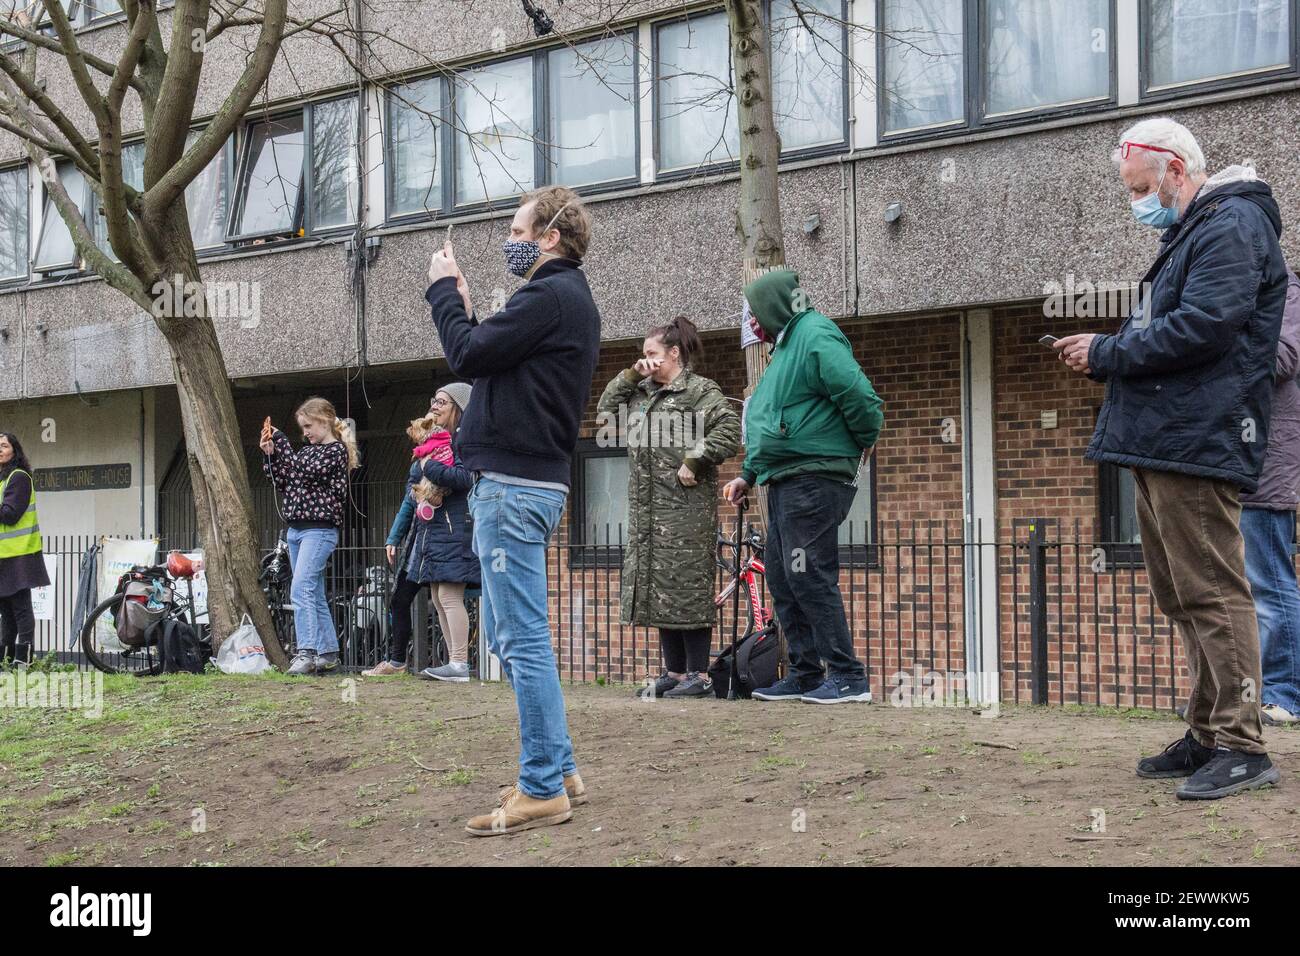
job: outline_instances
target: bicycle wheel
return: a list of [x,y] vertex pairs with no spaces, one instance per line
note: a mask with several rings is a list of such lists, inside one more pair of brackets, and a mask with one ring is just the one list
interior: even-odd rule
[[152,645],[120,651],[108,649],[99,641],[97,623],[104,621],[104,626],[116,633],[116,612],[124,598],[124,594],[114,594],[91,610],[79,637],[82,651],[94,667],[107,673],[128,673],[140,676],[151,676],[161,673],[162,661]]

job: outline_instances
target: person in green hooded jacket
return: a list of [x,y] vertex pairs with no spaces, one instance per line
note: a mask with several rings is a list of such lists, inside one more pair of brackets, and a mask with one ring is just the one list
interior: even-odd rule
[[758,483],[767,487],[769,516],[765,552],[767,582],[789,650],[790,674],[772,686],[756,690],[752,696],[763,701],[792,700],[823,704],[870,701],[871,696],[863,665],[856,657],[839,588],[839,527],[852,508],[860,466],[876,441],[883,423],[882,403],[852,353],[849,341],[833,320],[813,309],[795,271],[777,268],[745,286],[754,331],[772,344],[771,360],[745,410],[746,455],[740,476],[724,488],[725,498],[735,505]]

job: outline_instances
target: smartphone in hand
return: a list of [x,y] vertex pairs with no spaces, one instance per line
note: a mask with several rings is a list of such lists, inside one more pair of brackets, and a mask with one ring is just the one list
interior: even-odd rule
[[1038,340],[1040,344],[1044,345],[1045,347],[1052,348],[1058,340],[1058,337],[1049,334],[1043,336]]

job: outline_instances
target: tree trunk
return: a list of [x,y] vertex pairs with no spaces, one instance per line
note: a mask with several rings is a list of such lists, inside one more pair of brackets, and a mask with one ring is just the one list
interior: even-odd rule
[[[173,314],[155,317],[169,344],[180,407],[208,587],[208,604],[214,652],[247,613],[255,626],[272,663],[283,668],[289,663],[272,624],[265,594],[259,586],[260,561],[250,487],[229,380],[215,330],[202,293],[188,300],[189,316],[173,284]],[[202,289],[197,261],[192,255],[189,259],[173,258],[167,265],[167,282],[172,283],[179,274],[188,289]]]
[[[740,146],[740,190],[736,227],[743,246],[742,281],[747,284],[759,275],[785,263],[778,181],[780,139],[774,123],[768,29],[763,17],[763,0],[727,0]],[[762,342],[745,347],[746,373],[745,398],[751,396],[767,366],[767,346]],[[759,520],[766,526],[766,490],[757,488],[755,496]]]

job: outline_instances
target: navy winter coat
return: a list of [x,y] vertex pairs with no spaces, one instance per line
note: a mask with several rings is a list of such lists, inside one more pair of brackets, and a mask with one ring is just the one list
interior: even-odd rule
[[[405,567],[407,578],[418,583],[445,582],[463,582],[476,588],[480,582],[479,562],[472,549],[472,538],[468,507],[468,494],[473,482],[471,473],[461,464],[457,453],[455,463],[449,467],[432,460],[423,465],[418,461],[412,462],[406,485],[404,503],[397,516],[387,543],[396,545],[409,532],[411,536]],[[425,477],[447,492],[431,520],[426,522],[414,516],[414,508],[409,506],[412,487]],[[458,443],[453,441],[454,453]]]
[[1117,334],[1094,338],[1089,353],[1090,377],[1107,383],[1106,398],[1086,457],[1125,466],[1226,480],[1249,492],[1256,489],[1267,444],[1274,366],[1289,276],[1280,246],[1281,216],[1268,185],[1253,178],[1253,171],[1234,166],[1209,181],[1181,218],[1164,232],[1160,254],[1142,282],[1142,290],[1150,283],[1150,297],[1131,313]]

